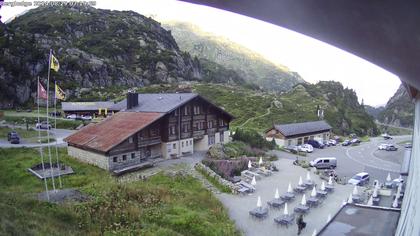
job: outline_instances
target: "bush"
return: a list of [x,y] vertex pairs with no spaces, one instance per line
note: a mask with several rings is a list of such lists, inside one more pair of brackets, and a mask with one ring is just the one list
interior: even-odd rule
[[248,162],[249,160],[253,161],[253,159],[245,157],[235,160],[217,160],[209,159],[207,158],[202,161],[203,164],[207,166],[220,176],[228,180],[232,178],[234,176],[238,176],[240,175],[242,171],[247,169]]
[[268,141],[257,132],[253,130],[246,130],[237,128],[233,136],[233,140],[236,141],[241,141],[248,144],[252,147],[254,148],[258,148],[266,150],[268,149],[271,150],[276,148],[276,144],[274,140],[272,141]]

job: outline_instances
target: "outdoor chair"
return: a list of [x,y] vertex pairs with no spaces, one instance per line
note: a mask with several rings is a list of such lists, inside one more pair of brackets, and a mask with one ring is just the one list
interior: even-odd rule
[[278,224],[282,226],[286,226],[287,227],[294,224],[295,215],[293,214],[286,214],[288,215],[283,214],[282,215],[274,218],[274,221]]
[[279,208],[279,207],[283,206],[286,201],[285,201],[280,198],[278,199],[274,199],[270,201],[267,202],[267,204],[271,207],[275,208]]
[[262,219],[268,216],[268,208],[260,207],[258,207],[254,209],[249,212],[250,215],[257,218]]
[[293,200],[295,198],[295,194],[293,193],[287,192],[281,196],[280,197],[283,201],[287,202]]
[[298,204],[294,209],[294,211],[295,213],[306,214],[309,212],[309,206],[307,205]]

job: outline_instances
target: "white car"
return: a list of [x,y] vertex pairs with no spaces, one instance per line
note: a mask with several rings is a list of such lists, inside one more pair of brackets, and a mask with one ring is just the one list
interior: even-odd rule
[[385,143],[381,144],[378,146],[378,150],[386,150],[386,148],[387,148],[389,144],[383,144]]
[[299,146],[298,145],[298,150],[304,152],[310,153],[313,152],[313,148],[312,145],[308,144],[304,144]]
[[85,115],[80,118],[83,120],[92,120],[92,116],[88,115]]
[[328,140],[328,143],[331,145],[335,146],[337,143],[337,141],[332,139]]
[[67,115],[66,118],[69,119],[76,119],[77,115],[75,114],[70,114],[72,115]]
[[368,183],[370,178],[368,173],[364,172],[362,172],[355,175],[350,179],[348,181],[349,184],[356,185],[360,185],[360,186]]

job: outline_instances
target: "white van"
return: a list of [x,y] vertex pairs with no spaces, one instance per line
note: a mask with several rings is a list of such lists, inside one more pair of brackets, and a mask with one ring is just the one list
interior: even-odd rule
[[337,159],[333,157],[323,157],[321,158],[316,158],[315,160],[311,161],[310,162],[310,166],[315,167],[318,169],[329,168],[335,168],[337,165]]

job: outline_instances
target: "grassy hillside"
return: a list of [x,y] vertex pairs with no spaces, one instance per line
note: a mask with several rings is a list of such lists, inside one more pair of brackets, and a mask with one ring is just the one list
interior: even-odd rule
[[73,166],[75,174],[64,177],[63,183],[66,188],[75,188],[90,196],[86,202],[70,202],[60,205],[37,201],[36,194],[44,190],[42,181],[31,175],[26,169],[39,162],[40,158],[36,149],[0,149],[0,235],[168,235],[239,235],[233,224],[229,219],[221,203],[195,179],[189,176],[181,176],[169,177],[160,173],[146,180],[129,183],[120,183],[107,172],[91,165],[83,164],[67,156],[64,149],[60,149],[64,164]]

